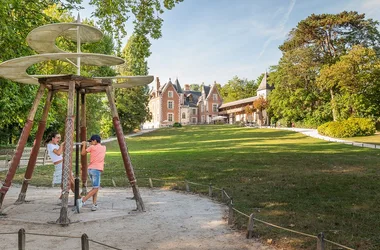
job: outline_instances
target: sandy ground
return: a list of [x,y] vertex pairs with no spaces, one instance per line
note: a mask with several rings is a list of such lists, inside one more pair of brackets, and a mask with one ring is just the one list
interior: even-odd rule
[[[17,234],[5,235],[1,233],[17,232],[20,228],[24,228],[27,233],[40,233],[67,236],[79,237],[85,232],[90,239],[121,249],[247,249],[270,250],[274,248],[263,246],[254,239],[246,240],[244,232],[234,231],[228,226],[225,217],[227,206],[216,203],[206,197],[179,192],[156,189],[151,190],[141,188],[140,192],[146,208],[146,212],[133,211],[136,207],[135,201],[130,199],[132,195],[132,189],[124,189],[104,188],[100,191],[98,200],[99,210],[92,213],[90,204],[85,205],[80,214],[74,213],[70,208],[69,216],[71,223],[67,228],[53,223],[59,217],[60,207],[58,198],[59,188],[42,188],[28,187],[27,198],[30,202],[19,205],[13,205],[21,188],[13,186],[6,195],[2,211],[4,215],[0,216],[0,249],[17,249]],[[26,249],[81,249],[81,238],[50,237],[26,234]],[[90,249],[112,249],[90,241]],[[70,205],[74,198],[70,195]]]

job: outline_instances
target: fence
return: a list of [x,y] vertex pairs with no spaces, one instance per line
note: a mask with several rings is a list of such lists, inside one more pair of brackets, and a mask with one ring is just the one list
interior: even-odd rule
[[70,236],[58,235],[48,234],[36,233],[26,232],[25,229],[21,228],[18,232],[2,233],[0,231],[0,236],[3,235],[8,235],[17,234],[18,236],[18,250],[25,250],[26,248],[26,235],[41,236],[68,238],[76,239],[80,239],[81,241],[81,250],[89,250],[90,248],[90,242],[112,249],[120,250],[122,249],[118,248],[90,239],[85,233],[80,236]]
[[[313,235],[282,227],[259,219],[255,217],[253,213],[248,215],[234,208],[233,197],[228,194],[224,188],[220,188],[214,187],[211,183],[207,185],[198,183],[192,182],[186,180],[184,181],[175,181],[180,183],[184,183],[186,192],[190,192],[190,185],[202,186],[208,188],[208,193],[209,197],[214,197],[215,191],[218,190],[221,194],[221,198],[222,202],[226,202],[228,206],[228,225],[233,225],[235,216],[238,214],[248,218],[247,229],[246,236],[248,239],[253,238],[254,232],[254,223],[255,221],[266,225],[272,227],[307,237],[312,238],[316,240],[316,250],[326,250],[326,243],[329,243],[342,249],[353,250],[355,249],[340,244],[326,239],[324,236],[323,231],[317,235]],[[150,188],[153,188],[153,181],[167,181],[160,179],[152,178],[148,178]]]

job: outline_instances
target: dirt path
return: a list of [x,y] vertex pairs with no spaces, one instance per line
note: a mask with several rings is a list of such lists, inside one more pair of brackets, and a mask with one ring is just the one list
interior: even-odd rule
[[[0,249],[15,249],[17,245],[17,235],[3,235],[4,232],[15,232],[24,227],[27,233],[40,233],[80,237],[84,232],[91,239],[122,249],[248,249],[267,250],[274,249],[262,245],[254,240],[246,240],[244,233],[231,230],[223,217],[226,211],[227,207],[214,202],[206,197],[172,191],[160,190],[140,189],[146,208],[146,212],[137,212],[132,210],[136,207],[135,201],[130,199],[132,192],[128,189],[103,188],[99,194],[99,210],[95,212],[90,211],[90,205],[86,205],[80,214],[70,212],[70,219],[72,223],[67,227],[62,227],[58,225],[48,223],[56,220],[59,216],[60,207],[58,201],[59,189],[30,187],[26,198],[32,202],[16,206],[11,204],[18,198],[19,187],[12,187],[5,198],[3,209],[4,216],[0,217]],[[26,235],[26,249],[80,249],[81,244],[79,238],[64,238],[30,235]],[[90,249],[110,249],[90,241]],[[72,204],[73,197],[69,197]]]

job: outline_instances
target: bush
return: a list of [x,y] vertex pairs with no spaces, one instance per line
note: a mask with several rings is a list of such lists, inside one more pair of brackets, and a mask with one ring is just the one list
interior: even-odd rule
[[342,138],[358,136],[365,136],[372,135],[376,132],[375,123],[371,119],[365,118],[349,118],[348,120],[333,122],[328,122],[318,127],[318,133],[328,136],[333,137]]
[[175,122],[173,125],[173,127],[182,127],[182,124],[178,122]]

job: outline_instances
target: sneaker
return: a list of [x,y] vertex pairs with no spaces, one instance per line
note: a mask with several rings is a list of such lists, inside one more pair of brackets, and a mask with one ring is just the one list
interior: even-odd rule
[[76,212],[79,213],[80,213],[80,209],[83,207],[84,203],[82,200],[83,199],[77,199],[76,206]]
[[98,209],[98,205],[97,204],[93,204],[91,210],[92,211],[96,211]]

